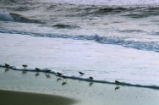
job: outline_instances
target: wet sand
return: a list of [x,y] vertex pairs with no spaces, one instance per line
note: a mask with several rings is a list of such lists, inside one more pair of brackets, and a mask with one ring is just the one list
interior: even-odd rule
[[75,100],[68,98],[60,96],[51,95],[30,93],[21,92],[9,91],[0,90],[0,100],[1,98],[0,104],[3,105],[54,105],[52,104],[57,105],[70,105],[76,102],[75,101]]
[[[77,80],[65,79],[60,78],[53,75],[49,75],[45,73],[30,72],[26,72],[9,70],[5,70],[4,68],[0,68],[0,90],[7,90],[5,91],[0,91],[0,99],[3,101],[0,101],[0,105],[11,105],[9,104],[18,105],[71,105],[130,105],[128,104],[135,105],[159,105],[159,100],[158,102],[159,94],[159,90],[155,89],[143,88],[116,85],[108,84],[97,83],[82,81]],[[61,102],[63,103],[58,103]]]

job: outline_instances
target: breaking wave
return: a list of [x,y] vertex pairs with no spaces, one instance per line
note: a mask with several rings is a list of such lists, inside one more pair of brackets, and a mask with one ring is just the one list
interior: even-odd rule
[[79,26],[72,25],[62,24],[56,24],[52,26],[59,29],[72,29],[79,28]]
[[11,21],[16,22],[29,23],[43,23],[38,20],[30,19],[26,17],[16,13],[0,13],[0,21]]
[[159,43],[154,41],[141,41],[129,40],[126,38],[119,37],[115,36],[105,36],[105,37],[97,35],[69,35],[59,34],[53,33],[55,34],[51,33],[44,33],[46,34],[40,33],[36,33],[26,32],[20,31],[10,30],[0,29],[0,33],[18,34],[24,35],[28,35],[36,37],[42,37],[57,38],[61,38],[77,40],[89,40],[94,41],[98,43],[105,44],[109,44],[120,45],[124,47],[134,48],[137,49],[141,50],[152,51],[159,52]]

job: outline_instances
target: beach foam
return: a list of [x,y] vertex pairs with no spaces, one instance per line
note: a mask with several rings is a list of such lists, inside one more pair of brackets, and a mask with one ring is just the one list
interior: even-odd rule
[[[115,82],[113,81],[118,80],[124,83],[136,84],[146,86],[144,85],[153,86],[158,86],[158,77],[157,79],[158,71],[158,53],[152,52],[143,51],[127,48],[122,47],[117,45],[116,46],[112,45],[94,43],[93,41],[89,41],[85,40],[86,41],[68,39],[50,38],[36,37],[17,35],[19,34],[13,34],[14,37],[10,37],[10,34],[6,34],[2,33],[0,38],[1,46],[1,53],[0,51],[1,59],[0,64],[8,63],[20,69],[22,64],[28,64],[31,69],[36,67],[43,68],[47,68],[51,69],[56,72],[61,72],[65,75],[72,78],[87,78],[92,75],[96,81],[102,81]],[[81,77],[78,72],[83,72],[87,75]]]
[[[1,59],[0,64],[8,63],[22,70],[21,64],[28,64],[30,70],[36,67],[43,68],[49,68],[56,72],[60,72],[69,77],[74,78],[88,79],[91,75],[96,81],[107,81],[112,83],[116,80],[129,84],[136,84],[140,86],[159,86],[158,81],[158,75],[159,65],[158,61],[159,55],[159,37],[158,26],[159,10],[157,1],[149,1],[145,0],[139,1],[118,1],[110,0],[112,1],[96,1],[92,0],[88,1],[75,0],[64,0],[66,1],[56,0],[47,2],[43,2],[34,0],[25,0],[21,1],[17,0],[0,0],[0,7],[1,10],[0,15],[0,57]],[[82,76],[78,73],[79,71],[83,72],[87,75]]]

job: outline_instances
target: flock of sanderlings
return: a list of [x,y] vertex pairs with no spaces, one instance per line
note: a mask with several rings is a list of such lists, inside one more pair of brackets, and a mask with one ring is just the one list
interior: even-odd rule
[[[43,72],[47,74],[44,75],[48,78],[52,77],[48,74],[51,73],[52,73],[59,77],[58,79],[57,77],[57,81],[59,81],[63,79],[63,80],[66,78],[68,78],[61,73],[59,72],[52,72],[52,70],[48,70],[47,68],[47,70],[43,70],[37,67],[33,70],[36,72],[35,76],[39,76],[39,72]],[[3,65],[0,66],[6,68],[5,72],[6,71],[10,70],[8,69],[13,69],[13,66],[10,65],[6,63]],[[28,71],[30,70],[27,70],[28,65],[27,64],[23,64],[22,67],[24,68],[22,72],[24,74]],[[89,86],[91,86],[93,85],[93,81],[94,79],[91,75],[88,79],[89,83],[90,81]],[[120,83],[117,79],[116,81],[115,79],[114,84],[120,85]],[[67,84],[67,82],[65,81],[63,81],[61,85],[63,86]],[[86,74],[82,72],[78,72],[80,76],[81,75],[82,76]],[[117,86],[116,85],[115,90],[117,90],[121,87]]]

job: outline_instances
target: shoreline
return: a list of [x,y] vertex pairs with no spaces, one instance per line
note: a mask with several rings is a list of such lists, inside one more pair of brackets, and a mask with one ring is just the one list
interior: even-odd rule
[[[109,84],[104,84],[85,81],[68,79],[64,79],[51,74],[49,78],[48,78],[45,73],[41,73],[37,74],[36,72],[29,72],[15,71],[11,70],[5,71],[5,69],[1,68],[0,69],[0,90],[13,91],[13,92],[10,92],[14,94],[11,95],[16,95],[14,92],[23,93],[29,93],[40,96],[46,98],[47,101],[48,99],[47,97],[53,98],[53,100],[58,96],[58,100],[65,100],[69,102],[70,98],[72,103],[69,103],[68,105],[105,105],[103,104],[114,105],[127,105],[130,103],[134,105],[157,105],[159,104],[158,99],[159,95],[159,91],[154,89],[142,88],[126,86],[117,85]],[[5,98],[2,100],[8,100],[7,97],[3,97],[9,93],[4,93],[4,95],[0,94],[0,98],[1,97]],[[29,97],[24,98],[26,95],[24,94],[25,96],[21,97],[22,99],[17,98],[17,100],[27,100]],[[6,102],[8,101],[3,101],[4,105],[9,105],[11,104]],[[55,101],[51,101],[50,103],[59,105],[55,103]],[[30,101],[28,101],[30,105],[32,105]],[[65,103],[61,105],[66,105],[67,105],[67,103],[65,104]],[[25,102],[27,101],[22,101]],[[2,103],[1,101],[0,104]]]
[[[107,83],[114,84],[115,80],[118,80],[122,84],[129,85],[134,84],[138,87],[140,86],[135,84],[152,85],[150,88],[157,88],[153,86],[154,85],[159,86],[157,75],[158,75],[158,67],[156,63],[158,60],[158,54],[153,52],[148,52],[125,48],[120,46],[109,45],[107,44],[103,45],[88,41],[70,40],[51,38],[36,37],[19,35],[14,33],[14,37],[11,37],[10,34],[1,34],[1,54],[1,59],[0,64],[8,63],[9,64],[22,69],[22,64],[27,64],[32,70],[36,67],[43,68],[47,67],[55,72],[59,72],[65,74],[65,76],[76,77],[80,77],[82,78],[73,78],[74,79],[79,79],[84,78],[88,79],[90,76],[94,78],[94,80],[100,80],[96,82],[104,82],[102,80],[106,81]],[[79,71],[86,73],[82,77],[79,75]],[[88,46],[92,49],[87,52]],[[77,62],[73,61],[78,58]],[[79,49],[83,49],[81,53]],[[141,65],[145,68],[140,68]],[[68,47],[67,44],[72,45]],[[95,63],[99,61],[101,63]],[[68,69],[71,72],[67,72]],[[130,82],[132,84],[126,84]],[[121,53],[119,55],[118,51]],[[65,43],[66,45],[67,47],[65,47]],[[154,64],[154,66],[150,65]],[[149,65],[147,66],[145,67],[145,65]],[[88,45],[84,44],[87,43]],[[16,50],[15,48],[16,45]]]
[[38,71],[34,70],[36,69],[31,69],[17,68],[13,66],[6,67],[5,65],[1,65],[0,63],[0,68],[9,69],[17,71],[33,72],[35,72],[40,73],[38,72],[50,74],[58,77],[70,79],[75,80],[79,80],[81,81],[92,82],[96,83],[109,84],[115,85],[128,86],[132,87],[145,88],[159,90],[159,86],[151,85],[144,85],[134,84],[123,82],[117,81],[119,80],[114,80],[114,82],[112,82],[104,80],[96,80],[88,78],[84,78],[71,76],[63,75],[64,74],[59,75],[58,72],[51,71],[50,69],[40,69],[40,67]]

